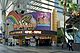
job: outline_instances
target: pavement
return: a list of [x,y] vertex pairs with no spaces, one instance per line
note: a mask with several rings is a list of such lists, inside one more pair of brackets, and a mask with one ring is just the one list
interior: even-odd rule
[[58,47],[54,46],[54,47],[47,46],[46,48],[46,46],[40,47],[24,47],[20,46],[22,47],[18,46],[9,46],[0,44],[0,53],[80,53],[80,51],[70,51],[67,49],[62,49]]

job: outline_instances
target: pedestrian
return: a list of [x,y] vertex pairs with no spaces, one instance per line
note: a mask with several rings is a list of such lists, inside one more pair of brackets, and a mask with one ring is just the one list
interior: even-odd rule
[[72,42],[69,42],[68,46],[69,44],[69,51],[72,50],[73,52]]
[[64,43],[62,41],[62,48],[63,50]]

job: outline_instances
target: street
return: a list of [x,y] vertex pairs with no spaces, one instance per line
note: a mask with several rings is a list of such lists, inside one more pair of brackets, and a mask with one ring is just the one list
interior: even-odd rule
[[8,46],[0,44],[0,53],[80,53],[79,51],[71,51],[60,49],[59,49],[52,47],[25,47],[13,46]]

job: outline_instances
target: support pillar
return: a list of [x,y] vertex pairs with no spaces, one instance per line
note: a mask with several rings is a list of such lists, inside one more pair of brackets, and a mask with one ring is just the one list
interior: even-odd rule
[[57,45],[57,36],[52,36],[51,40],[52,38],[52,45],[53,47],[56,43]]
[[19,46],[22,46],[22,36],[19,36]]

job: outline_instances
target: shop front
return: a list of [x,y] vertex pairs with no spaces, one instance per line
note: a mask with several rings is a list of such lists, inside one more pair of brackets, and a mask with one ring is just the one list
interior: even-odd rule
[[[24,30],[24,32],[23,30],[21,34],[20,32],[22,31],[11,31],[10,34],[11,35],[15,38],[13,39],[18,39],[18,45],[23,46],[21,45],[26,46],[51,46],[53,41],[54,41],[55,45],[57,42],[57,36],[56,35],[57,33],[53,31],[33,31],[35,30],[31,31]],[[46,32],[46,33],[45,34],[45,32]]]
[[44,12],[40,11],[36,12],[27,13],[23,15],[19,13],[14,12],[16,11],[11,11],[7,17],[6,23],[9,23],[10,25],[11,26],[7,26],[10,28],[9,33],[9,35],[15,37],[13,38],[18,40],[17,43],[18,45],[23,46],[21,45],[32,46],[48,46],[52,44],[53,46],[55,42],[56,44],[57,42],[57,35],[56,37],[57,33],[57,26],[56,28],[57,24],[55,23],[57,23],[56,19],[51,19],[54,17],[51,17],[51,13],[49,12]]

